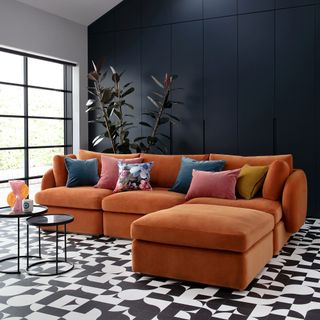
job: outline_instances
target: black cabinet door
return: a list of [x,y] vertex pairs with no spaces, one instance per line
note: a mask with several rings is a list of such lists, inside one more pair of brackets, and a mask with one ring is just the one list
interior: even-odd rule
[[[99,67],[101,66],[101,70],[103,71],[109,68],[109,65],[115,65],[115,32],[108,32],[110,33],[96,34],[90,34],[88,39],[89,47],[89,66],[88,64],[89,71],[93,70],[92,61]],[[100,124],[89,123],[89,146],[90,150],[102,151],[111,146],[107,141],[104,141],[95,147],[94,148],[92,144],[92,140],[98,135],[105,132],[105,128]],[[106,87],[112,85],[112,80],[107,77],[103,83]],[[92,110],[88,115],[89,120],[92,120],[96,118],[96,113]],[[90,81],[88,85],[91,85]]]
[[302,7],[278,11],[276,15],[276,76],[277,80],[276,93],[277,111],[278,153],[293,153],[294,159],[295,167],[304,169],[307,173],[309,186],[308,190],[309,196],[309,214],[315,214],[315,206],[316,196],[315,192],[316,180],[316,173],[319,169],[316,165],[316,121],[315,116],[316,112],[315,89],[315,7]]
[[125,0],[121,2],[114,8],[115,14],[114,12],[115,26],[116,30],[122,30],[126,29],[137,28],[141,26],[141,1],[139,0]]
[[203,0],[204,16],[204,18],[223,17],[221,16],[233,15],[237,13],[237,0]]
[[182,121],[173,126],[173,153],[180,154],[200,153],[203,152],[203,59],[203,21],[191,22],[173,25],[172,34],[172,70],[173,74],[177,74],[178,78],[175,85],[184,89],[175,91],[173,96],[174,100],[184,101],[184,105],[178,105],[174,106],[172,113]]
[[[142,86],[142,95],[141,106],[142,112],[147,112],[155,108],[147,98],[147,96],[152,95],[152,91],[160,91],[163,90],[155,84],[151,78],[151,75],[155,76],[161,81],[163,81],[166,72],[170,73],[171,61],[171,26],[160,26],[158,27],[146,28],[142,30],[142,50],[141,54]],[[170,135],[170,127],[168,123],[161,126],[160,132],[166,135]],[[142,132],[143,136],[147,135],[151,133],[151,129],[142,126]],[[171,145],[170,141],[164,139],[165,146],[169,153],[171,150]],[[152,123],[154,122],[150,117],[142,115],[142,120]],[[152,150],[152,152],[157,152],[157,150]]]
[[273,137],[274,83],[274,11],[244,15],[239,16],[238,42],[239,66],[238,126],[238,134],[239,150],[240,154],[254,155],[269,154],[273,154]]
[[134,30],[122,31],[116,32],[116,62],[115,66],[118,72],[124,72],[121,78],[122,86],[132,81],[132,85],[135,89],[135,91],[126,97],[126,101],[130,104],[134,106],[134,110],[132,110],[126,106],[124,108],[124,114],[129,115],[124,118],[128,122],[133,123],[134,128],[130,129],[130,136],[132,142],[134,138],[141,136],[141,128],[139,124],[141,120],[141,71],[140,61],[141,43],[140,38],[141,30]]
[[198,20],[203,18],[202,13],[203,5],[201,0],[171,0],[170,5],[171,3],[172,16],[171,21],[172,23],[179,22],[184,22],[192,20]]
[[216,153],[220,152],[227,153],[237,153],[237,17],[225,17],[206,21],[204,25],[204,107],[205,133],[205,153]]
[[172,18],[172,3],[170,3],[174,0],[141,0],[142,16],[142,25],[146,27],[151,26],[166,24],[170,23]]
[[316,4],[320,3],[319,2],[319,0],[275,0],[276,4],[276,8],[292,8],[298,6],[306,6]]
[[259,11],[270,10],[274,9],[275,5],[275,0],[238,0],[238,13],[242,14],[243,13],[255,12]]

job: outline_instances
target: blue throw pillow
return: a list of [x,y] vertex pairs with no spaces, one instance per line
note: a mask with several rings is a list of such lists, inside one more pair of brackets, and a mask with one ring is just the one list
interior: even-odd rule
[[87,186],[93,186],[97,183],[99,179],[98,170],[98,160],[96,159],[84,160],[80,160],[68,158],[65,158],[65,163],[68,173],[68,177],[66,187]]
[[182,193],[187,193],[191,183],[192,179],[192,173],[193,169],[201,171],[220,171],[224,168],[225,162],[224,160],[201,161],[194,160],[189,158],[183,157],[182,160],[180,170],[174,185],[170,190],[171,191]]

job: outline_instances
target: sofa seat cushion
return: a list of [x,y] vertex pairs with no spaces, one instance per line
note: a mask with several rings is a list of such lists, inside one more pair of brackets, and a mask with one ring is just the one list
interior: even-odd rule
[[112,194],[112,190],[106,189],[99,189],[92,187],[75,187],[74,188],[60,187],[52,188],[41,191],[36,194],[35,199],[37,203],[48,206],[61,207],[75,208],[84,209],[101,210],[102,199],[111,194]]
[[102,200],[102,208],[104,211],[113,212],[131,213],[140,214],[145,214],[164,209],[169,208],[181,204],[185,202],[185,195],[178,193],[169,191],[165,188],[153,188],[153,191],[133,191],[118,193],[112,195]]
[[131,226],[131,234],[132,238],[151,242],[182,246],[221,250],[237,252],[245,252],[261,239],[270,233],[274,227],[273,217],[266,213],[250,209],[198,204],[185,204],[176,207],[152,213],[144,216],[133,222]]
[[274,224],[276,225],[282,218],[283,213],[282,212],[282,207],[280,202],[266,199],[262,198],[256,198],[248,200],[242,199],[233,200],[216,198],[200,197],[202,198],[195,198],[185,203],[190,204],[200,204],[217,205],[235,207],[252,209],[257,210],[271,214],[274,218]]

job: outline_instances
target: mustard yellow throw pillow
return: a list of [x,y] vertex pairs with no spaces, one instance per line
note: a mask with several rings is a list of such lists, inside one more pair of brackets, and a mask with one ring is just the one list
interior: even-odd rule
[[268,170],[268,166],[251,166],[246,164],[241,168],[240,173],[238,177],[236,188],[237,191],[240,196],[248,200],[253,198],[259,191],[262,187]]

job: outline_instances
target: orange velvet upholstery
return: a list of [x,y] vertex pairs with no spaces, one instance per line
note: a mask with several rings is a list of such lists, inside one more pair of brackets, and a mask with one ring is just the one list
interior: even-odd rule
[[287,232],[283,221],[280,221],[275,227],[273,232],[274,244],[274,255],[277,255],[288,240],[290,238],[291,234],[292,233]]
[[212,250],[156,243],[140,240],[134,240],[132,247],[132,267],[134,272],[158,276],[203,283],[210,285],[234,288],[244,290],[269,261],[272,257],[273,253],[273,244],[272,233],[269,233],[246,252],[241,253],[219,250]]
[[[144,162],[149,162],[153,161],[154,163],[151,173],[151,183],[152,187],[158,187],[171,188],[174,184],[178,175],[181,163],[182,155],[164,155],[148,154],[142,153],[141,156],[144,160]],[[185,155],[185,156],[199,161],[204,160],[208,160],[208,155]]]
[[[101,210],[97,210],[77,209],[66,207],[60,207],[48,206],[48,213],[55,214],[62,214],[66,213],[74,216],[74,221],[67,225],[67,231],[69,232],[82,234],[101,235],[103,232],[103,220],[102,222],[103,216]],[[60,229],[62,230],[62,225]]]
[[170,208],[176,205],[181,204],[185,202],[185,195],[180,193],[172,192],[164,188],[153,188],[153,191],[135,191],[115,193],[107,197],[102,200],[102,208],[104,211],[119,212],[141,214],[145,214],[163,209]]
[[269,165],[273,162],[277,160],[282,160],[286,162],[289,166],[289,167],[292,172],[293,166],[293,158],[291,154],[285,155],[262,156],[240,156],[236,155],[216,154],[210,154],[209,160],[224,160],[226,161],[225,170],[228,170],[240,168],[246,164],[253,165],[251,166]]
[[271,200],[278,200],[281,198],[284,185],[285,185],[286,180],[290,174],[290,170],[289,166],[286,161],[281,160],[277,160],[270,164],[264,183],[262,192],[263,198]]
[[79,187],[73,188],[61,187],[57,187],[44,190],[39,192],[35,195],[35,199],[37,203],[48,206],[74,208],[89,210],[101,210],[102,199],[108,195],[112,194],[112,191],[107,189],[99,189],[91,187]]
[[48,188],[53,188],[57,185],[56,184],[54,176],[53,169],[49,169],[44,175],[41,182],[41,190],[50,189]]
[[287,232],[291,232],[292,233],[297,232],[304,223],[306,217],[307,211],[307,181],[305,173],[301,170],[295,170],[288,178],[286,181],[283,192],[282,203],[284,217],[284,221]]
[[268,234],[271,233],[274,227],[274,220],[272,216],[266,213],[255,210],[249,209],[221,206],[195,204],[186,204],[146,215],[134,222],[131,227],[131,235],[133,239],[143,240],[153,242],[173,245],[240,252],[245,252],[249,249],[257,242]]
[[268,213],[274,216],[274,223],[277,224],[281,220],[282,216],[282,210],[281,203],[277,201],[274,201],[261,198],[255,198],[248,200],[243,199],[233,200],[228,199],[210,198],[202,197],[204,198],[195,198],[187,202],[187,204],[204,204],[211,205],[228,206],[235,207],[252,209]]
[[103,214],[103,232],[104,236],[130,239],[131,238],[130,234],[130,230],[132,222],[133,222],[143,216],[144,215],[136,214],[125,213],[113,212],[108,212],[104,211]]
[[82,160],[86,160],[94,158],[97,158],[98,160],[98,168],[99,176],[101,173],[101,157],[104,156],[122,159],[128,159],[137,158],[141,155],[139,153],[131,154],[112,154],[96,152],[85,150],[79,150],[78,159]]
[[67,155],[55,155],[53,158],[53,171],[56,184],[57,187],[64,186],[66,185],[68,174],[65,164],[64,160],[68,157],[69,158],[76,159],[76,157],[74,154],[71,154]]

